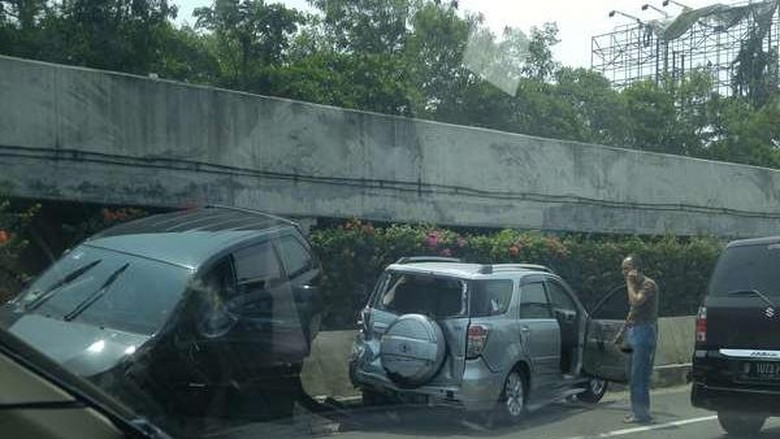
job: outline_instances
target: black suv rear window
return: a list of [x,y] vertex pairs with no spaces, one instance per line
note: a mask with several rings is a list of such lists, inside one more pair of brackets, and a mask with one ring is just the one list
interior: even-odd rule
[[465,312],[465,283],[460,280],[450,278],[404,273],[392,273],[383,284],[383,289],[378,298],[378,308],[398,314],[414,313],[426,315],[433,318],[441,318],[462,316]]
[[709,287],[709,294],[713,296],[724,296],[731,292],[749,290],[757,290],[768,296],[780,296],[780,244],[763,244],[755,245],[731,247],[726,250],[718,262]]

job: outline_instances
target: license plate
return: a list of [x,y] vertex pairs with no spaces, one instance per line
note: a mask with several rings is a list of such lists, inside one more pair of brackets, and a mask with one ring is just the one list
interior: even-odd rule
[[742,375],[747,379],[763,381],[780,381],[780,362],[743,362]]

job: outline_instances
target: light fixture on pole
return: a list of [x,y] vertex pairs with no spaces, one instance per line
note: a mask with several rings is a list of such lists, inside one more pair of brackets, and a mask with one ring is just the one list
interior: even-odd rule
[[615,10],[613,10],[609,12],[608,16],[611,18],[615,16],[616,15],[620,15],[636,21],[637,23],[642,24],[642,22],[639,18],[623,12]]
[[689,7],[674,0],[665,0],[662,2],[662,6],[665,7],[671,4],[675,5],[684,9],[693,9]]
[[644,4],[641,8],[642,11],[647,11],[645,10],[651,9],[662,14],[665,18],[669,18],[670,16],[667,12],[652,5],[648,4]]

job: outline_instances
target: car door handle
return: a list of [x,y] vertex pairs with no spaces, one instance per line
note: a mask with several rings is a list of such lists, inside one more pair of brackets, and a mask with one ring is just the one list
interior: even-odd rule
[[522,342],[527,343],[530,341],[531,335],[531,331],[529,327],[522,327],[520,337]]

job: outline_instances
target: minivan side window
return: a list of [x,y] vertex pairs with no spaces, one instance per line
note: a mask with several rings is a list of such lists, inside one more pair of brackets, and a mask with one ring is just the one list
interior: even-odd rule
[[239,290],[245,293],[249,290],[266,289],[278,285],[282,280],[281,268],[277,257],[271,242],[266,242],[255,245],[239,250],[234,253],[234,263]]
[[223,299],[228,299],[232,297],[236,294],[236,283],[233,265],[231,257],[226,257],[220,261],[203,276],[203,285],[205,292],[219,297]]
[[552,317],[550,306],[544,288],[543,283],[535,283],[527,284],[521,287],[520,316],[521,319],[546,319]]
[[298,239],[291,235],[283,236],[279,241],[278,245],[286,272],[289,277],[293,278],[307,271],[313,267],[313,259],[310,253]]

